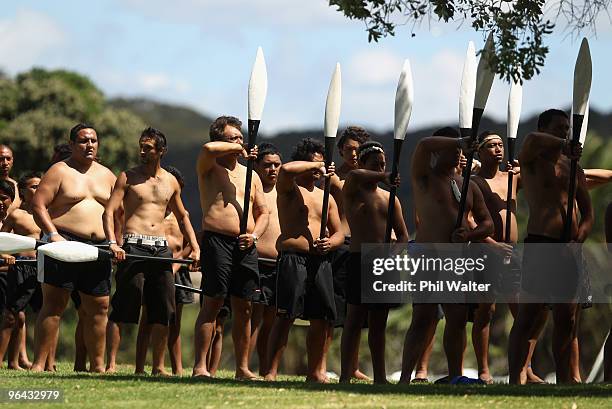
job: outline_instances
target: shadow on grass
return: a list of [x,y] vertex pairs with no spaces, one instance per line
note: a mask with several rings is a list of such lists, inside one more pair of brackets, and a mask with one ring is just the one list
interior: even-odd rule
[[193,385],[200,384],[205,385],[231,387],[246,387],[256,389],[281,389],[311,391],[333,391],[357,394],[391,394],[461,396],[468,395],[534,397],[612,397],[612,385],[608,384],[550,385],[538,385],[518,386],[505,384],[483,385],[445,385],[423,384],[401,385],[392,384],[386,385],[374,385],[365,383],[343,384],[333,383],[323,385],[303,382],[303,378],[296,377],[292,379],[273,382],[255,381],[240,381],[227,377],[207,378],[177,377],[161,377],[145,375],[117,374],[101,375],[72,373],[74,374],[60,374],[57,378],[61,379],[84,380],[116,382],[126,382]]

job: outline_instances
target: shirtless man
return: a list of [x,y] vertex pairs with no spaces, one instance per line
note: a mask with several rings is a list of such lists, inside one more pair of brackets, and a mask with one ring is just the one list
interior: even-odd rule
[[16,196],[11,206],[8,210],[7,214],[10,214],[14,209],[19,208],[20,204],[20,199],[17,182],[9,176],[12,169],[14,163],[14,159],[13,152],[7,145],[0,144],[0,180],[4,180],[8,181],[14,185],[15,191]]
[[[9,351],[8,362],[8,369],[28,369],[32,365],[28,361],[25,346],[26,336],[25,317],[25,308],[29,304],[36,313],[41,309],[42,297],[40,286],[37,279],[37,271],[36,264],[17,263],[10,267],[8,273],[8,296],[4,323],[0,337],[0,363],[8,347]],[[40,229],[34,221],[31,206],[32,199],[40,181],[41,173],[31,173],[24,176],[19,180],[18,185],[23,199],[19,208],[10,213],[4,221],[1,231],[13,233],[38,239],[40,238]],[[18,259],[36,259],[36,251],[27,251],[17,254]]]
[[[481,194],[474,182],[470,183],[463,222],[461,228],[455,229],[462,179],[454,170],[459,163],[461,152],[474,148],[470,143],[470,138],[458,138],[458,132],[452,128],[445,128],[435,133],[446,135],[423,138],[418,144],[413,155],[411,173],[415,207],[419,220],[415,241],[419,243],[459,243],[482,240],[493,232],[493,224]],[[407,332],[404,347],[400,383],[409,383],[414,366],[427,347],[435,328],[432,324],[437,319],[437,304],[426,304],[414,303],[413,308],[412,322]],[[444,347],[447,358],[450,379],[461,376],[466,339],[467,306],[463,304],[443,304],[446,323],[444,334]],[[468,227],[467,215],[471,212],[476,225],[475,229]]]
[[[111,320],[117,323],[137,323],[140,313],[142,299],[147,310],[147,324],[152,324],[151,331],[153,342],[153,360],[152,375],[168,375],[164,367],[164,357],[168,339],[169,325],[174,320],[175,308],[174,276],[171,264],[166,262],[151,262],[126,259],[126,254],[137,254],[172,258],[173,254],[169,247],[164,228],[164,221],[167,211],[174,213],[182,234],[188,239],[192,249],[190,256],[197,266],[199,259],[199,247],[192,227],[180,196],[181,189],[176,178],[160,166],[161,159],[167,150],[166,136],[161,132],[153,128],[147,128],[142,133],[139,139],[141,165],[121,173],[116,183],[103,215],[105,233],[115,257],[120,262],[117,273],[117,288],[113,297]],[[118,246],[115,231],[115,212],[122,207],[124,208],[123,247]]]
[[[8,270],[10,266],[15,264],[15,257],[9,254],[0,254],[0,258],[2,262],[0,266],[0,326],[3,325],[4,319],[4,312],[7,300],[8,292]],[[0,180],[0,223],[6,219],[8,210],[12,204],[13,199],[15,196],[15,191],[14,186],[11,182],[4,180]]]
[[[329,382],[325,373],[328,334],[336,317],[336,312],[333,288],[333,280],[329,252],[335,250],[343,243],[344,238],[335,201],[330,195],[327,226],[329,236],[319,237],[321,224],[323,195],[323,191],[314,185],[321,176],[321,169],[324,165],[323,148],[322,144],[307,137],[298,143],[292,157],[292,161],[283,165],[280,170],[276,188],[279,220],[281,231],[277,247],[280,252],[278,267],[277,296],[277,317],[270,335],[268,353],[270,364],[266,380],[275,380],[282,355],[286,345],[290,328],[294,320],[298,318],[310,321],[307,340],[308,367],[306,381],[324,383]],[[327,172],[330,177],[334,170],[331,165]]]
[[[605,344],[604,351],[604,382],[608,383],[612,382],[612,327],[611,327]],[[608,251],[612,253],[612,201],[607,207],[605,215],[605,233],[606,241],[608,244]]]
[[[368,341],[370,348],[375,383],[387,383],[385,367],[385,332],[389,306],[385,304],[365,304],[361,302],[361,243],[384,243],[390,193],[378,187],[381,182],[391,186],[390,173],[385,172],[385,155],[381,144],[377,142],[366,142],[358,148],[358,158],[359,168],[350,172],[346,178],[343,189],[345,212],[352,234],[349,259],[347,263],[347,271],[350,276],[347,282],[347,315],[341,339],[341,370],[340,382],[349,382],[354,370],[353,352],[358,348],[359,336],[364,320],[368,319]],[[394,230],[398,242],[405,243],[409,240],[400,202],[395,197],[394,218]],[[399,177],[394,184],[399,185]]]
[[[336,303],[337,317],[334,327],[343,327],[347,312],[346,289],[347,272],[346,265],[350,253],[349,248],[351,240],[351,233],[344,210],[343,201],[343,188],[344,182],[349,172],[358,168],[357,151],[362,144],[369,140],[370,135],[364,128],[357,126],[348,126],[341,134],[336,144],[342,161],[336,174],[330,179],[331,185],[330,192],[337,204],[343,232],[345,237],[343,245],[331,254],[332,260],[332,269],[334,281],[334,292]],[[355,370],[352,377],[362,380],[369,380],[370,378],[360,371],[358,362],[359,352],[359,341],[361,337],[361,331],[355,334],[357,347],[354,351],[353,364]],[[333,329],[329,334],[328,343],[331,343],[333,336]]]
[[[513,299],[509,306],[512,316],[516,318],[518,297],[520,289],[520,267],[512,251],[512,245],[507,243],[516,243],[518,236],[518,228],[516,220],[516,194],[520,177],[513,178],[511,213],[511,234],[507,241],[505,235],[506,211],[506,203],[508,184],[508,172],[503,171],[499,168],[504,159],[504,145],[500,136],[490,131],[485,131],[478,136],[478,154],[481,164],[479,171],[474,175],[473,179],[480,189],[494,224],[494,233],[482,242],[489,244],[491,251],[488,257],[494,257],[496,266],[500,271],[499,282],[503,284],[503,288],[495,289],[503,292]],[[489,369],[488,362],[489,334],[490,324],[495,311],[495,304],[491,299],[479,304],[474,311],[472,334],[472,340],[478,366],[479,379],[487,383],[493,382]],[[501,272],[506,258],[511,260],[512,264]]]
[[[170,321],[168,339],[168,347],[173,375],[182,376],[183,371],[180,333],[183,305],[194,302],[193,293],[175,287],[175,319]],[[167,209],[163,225],[168,244],[174,258],[188,258],[192,250],[189,244],[183,235],[175,215]],[[146,306],[143,307],[138,329],[136,353],[136,373],[145,373],[146,356],[150,340],[152,326],[147,323],[148,319]],[[175,284],[193,287],[190,276],[189,267],[176,263],[172,267]],[[181,172],[173,166],[163,166],[163,168],[177,179],[181,190],[184,188],[184,179]]]
[[233,318],[232,334],[236,364],[235,377],[239,379],[255,379],[256,375],[249,370],[248,363],[251,328],[250,328],[252,301],[259,298],[259,279],[257,250],[255,244],[267,227],[269,215],[260,178],[255,172],[252,176],[247,232],[240,235],[240,222],[246,182],[246,167],[238,163],[238,157],[257,159],[257,148],[248,153],[244,148],[240,121],[233,117],[223,116],[216,119],[210,126],[210,142],[203,145],[197,163],[197,171],[203,217],[202,261],[204,301],[195,325],[195,364],[193,370],[193,376],[211,376],[207,363],[207,354],[210,348],[217,316],[223,305],[226,296],[230,295]]
[[[529,208],[529,218],[525,243],[564,243],[562,236],[567,204],[567,191],[569,183],[569,167],[572,158],[579,158],[582,152],[581,146],[571,144],[567,137],[569,126],[568,116],[562,111],[550,109],[539,116],[538,129],[549,131],[531,133],[525,138],[519,157],[521,165],[521,178]],[[556,365],[557,383],[580,382],[580,379],[572,368],[571,350],[577,346],[576,324],[579,307],[574,299],[568,299],[566,303],[553,304],[554,327],[553,336],[553,351]],[[521,377],[521,368],[527,363],[530,341],[539,327],[536,323],[542,315],[547,303],[522,303],[510,334],[508,358],[509,362],[510,382],[516,384],[525,382]],[[577,208],[580,212],[580,222],[576,213],[573,218],[571,241],[580,243],[584,242],[593,225],[593,211],[583,171],[579,166],[576,181],[576,198]],[[534,268],[538,250],[527,244],[523,257],[522,290],[537,297],[539,289],[533,287],[535,278]],[[576,261],[568,254],[559,254],[560,257],[568,256],[567,267]],[[560,273],[576,274],[568,270]]]
[[267,228],[256,244],[259,258],[259,268],[261,291],[261,299],[253,304],[253,311],[251,325],[251,340],[250,353],[257,349],[259,365],[259,376],[265,376],[268,371],[268,366],[267,350],[270,333],[276,313],[276,288],[277,270],[276,261],[278,254],[276,247],[280,232],[280,227],[278,219],[276,183],[279,170],[282,164],[281,154],[275,146],[269,143],[262,143],[258,148],[258,154],[254,168],[262,183],[264,195],[270,214]]
[[[105,242],[102,215],[116,178],[111,171],[95,161],[98,147],[98,135],[90,125],[78,124],[70,130],[71,156],[67,160],[54,164],[43,177],[32,201],[34,219],[49,241],[75,240],[91,244],[101,244]],[[38,273],[43,292],[43,305],[37,320],[35,332],[35,360],[32,367],[32,371],[42,371],[48,356],[57,346],[60,318],[66,307],[71,291],[78,290],[82,301],[83,331],[91,372],[104,372],[104,343],[110,287],[111,260],[101,260],[84,263],[65,263],[45,256],[42,267],[40,261]]]

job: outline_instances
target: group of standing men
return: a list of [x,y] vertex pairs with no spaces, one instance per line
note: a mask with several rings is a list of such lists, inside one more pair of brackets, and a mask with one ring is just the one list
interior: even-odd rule
[[[94,128],[80,124],[70,130],[71,157],[52,166],[38,182],[36,193],[26,194],[23,209],[32,222],[27,235],[42,235],[44,241],[74,240],[96,245],[108,244],[118,263],[115,293],[110,303],[111,262],[65,263],[46,257],[38,262],[38,279],[42,284],[42,308],[37,319],[32,370],[52,369],[61,316],[73,291],[78,291],[84,344],[92,373],[113,370],[121,323],[138,323],[141,307],[153,342],[153,374],[164,374],[164,354],[170,329],[176,323],[175,270],[170,262],[150,262],[130,259],[130,254],[192,258],[194,270],[202,260],[202,305],[195,326],[195,353],[194,376],[211,377],[215,371],[214,347],[224,310],[231,310],[236,379],[258,379],[248,366],[252,351],[259,353],[259,375],[275,381],[294,319],[310,321],[307,337],[307,381],[328,383],[326,362],[334,327],[342,326],[340,382],[366,378],[358,366],[360,332],[366,322],[375,383],[385,383],[385,328],[390,305],[362,303],[361,274],[361,244],[384,243],[390,194],[378,185],[399,186],[399,177],[391,181],[382,144],[371,140],[363,127],[347,127],[337,143],[342,162],[337,171],[334,164],[325,167],[323,144],[308,137],[297,144],[289,162],[283,163],[279,150],[267,143],[246,151],[239,119],[222,115],[210,127],[210,142],[203,145],[196,165],[203,219],[198,241],[180,197],[180,180],[159,165],[168,143],[160,131],[148,127],[139,138],[141,164],[116,177],[96,160],[98,141]],[[501,136],[486,131],[476,140],[461,138],[454,128],[444,128],[418,142],[411,161],[411,181],[417,225],[414,240],[418,243],[489,242],[501,260],[512,255],[512,244],[518,241],[515,213],[516,191],[523,187],[530,211],[526,242],[558,242],[562,232],[569,180],[569,160],[581,157],[581,147],[568,142],[569,121],[564,111],[548,110],[541,115],[537,131],[526,136],[518,163],[510,164],[510,171],[518,175],[512,188],[511,237],[505,237],[507,174],[499,169],[505,158]],[[529,365],[535,343],[547,318],[547,304],[512,304],[511,308],[515,321],[510,337],[509,356],[510,383],[539,382]],[[416,381],[424,378],[441,306],[415,303],[404,345],[401,382],[408,383],[416,366]],[[579,382],[576,328],[579,306],[575,300],[551,306],[555,320],[554,351],[558,382]],[[450,381],[462,378],[469,304],[441,304],[445,318],[444,343]],[[473,339],[482,382],[492,381],[488,366],[488,329],[494,310],[494,303],[479,304],[474,312]],[[572,241],[584,242],[593,224],[593,213],[584,172],[579,170],[576,199],[580,217],[573,217]],[[463,180],[461,173],[462,153],[477,152],[482,165],[469,186],[462,226],[455,229]],[[239,163],[240,158],[255,161],[246,233],[239,234],[248,168]],[[410,240],[399,200],[395,198],[392,233],[399,244]],[[9,301],[4,325],[16,333],[24,321]],[[520,268],[514,268],[506,278],[519,290],[530,292],[521,281]],[[171,249],[167,218],[171,216],[180,243]],[[329,182],[331,194],[326,219],[323,215],[323,185]],[[147,342],[139,341],[140,373]],[[8,221],[2,230],[27,234]],[[104,365],[105,342],[108,337],[111,361]],[[109,303],[113,310],[107,323]]]

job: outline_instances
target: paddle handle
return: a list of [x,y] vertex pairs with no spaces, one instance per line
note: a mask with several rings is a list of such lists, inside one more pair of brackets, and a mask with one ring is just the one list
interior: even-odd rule
[[[321,218],[320,233],[319,238],[325,237],[328,215],[329,204],[329,200],[331,184],[331,178],[326,177],[325,181],[323,201]],[[327,170],[331,164],[333,157],[333,153],[335,141],[335,137],[325,137],[325,166]]]
[[[457,229],[462,226],[463,218],[465,211],[467,197],[469,188],[469,184],[474,155],[472,150],[467,156],[467,163],[463,173],[463,181],[461,193],[461,199],[459,205],[459,209],[456,220],[455,229]],[[461,137],[470,137],[473,141],[477,136],[480,123],[484,110],[481,108],[473,108],[472,128],[460,128]]]
[[[385,233],[385,243],[390,243],[391,239],[391,234],[394,223],[394,218],[395,200],[397,193],[397,187],[393,185],[390,190],[389,201],[388,206],[387,217],[387,221]],[[392,168],[390,179],[391,183],[394,183],[395,179],[397,178],[401,151],[403,140],[401,139],[394,139],[393,155]]]
[[190,292],[200,294],[202,294],[202,290],[200,289],[175,283],[175,288]]
[[[570,165],[570,173],[568,193],[567,204],[567,210],[562,240],[566,242],[570,241],[572,237],[571,237],[573,221],[574,206],[576,189],[576,179],[578,159],[572,159]],[[579,144],[581,130],[584,118],[584,115],[573,114],[572,123],[573,121],[573,133],[571,143],[573,145]]]
[[[247,230],[248,219],[250,204],[250,196],[252,180],[252,174],[254,163],[252,159],[247,160],[247,169],[245,186],[243,207],[243,211],[240,223],[240,234],[245,234]],[[247,152],[250,153],[250,150],[255,146],[260,122],[260,120],[256,120],[248,119],[248,137]]]
[[[15,264],[36,264],[38,260],[34,259],[16,259],[15,262]],[[6,263],[4,259],[0,259],[0,265],[5,265]]]
[[[504,241],[507,243],[511,243],[510,237],[511,235],[511,218],[512,204],[513,182],[513,173],[508,172],[508,181],[506,203],[505,231],[504,236]],[[514,160],[515,144],[515,138],[508,138],[508,162],[512,164]]]

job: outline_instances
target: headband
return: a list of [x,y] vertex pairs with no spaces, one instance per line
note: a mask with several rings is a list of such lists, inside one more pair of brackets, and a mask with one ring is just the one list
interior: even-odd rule
[[478,145],[478,150],[482,148],[487,142],[493,139],[498,139],[502,140],[502,139],[499,135],[493,134],[489,135],[487,135]]
[[362,150],[358,155],[358,160],[361,160],[362,157],[369,153],[376,151],[384,154],[384,150],[381,147],[377,146],[371,146],[367,148]]

